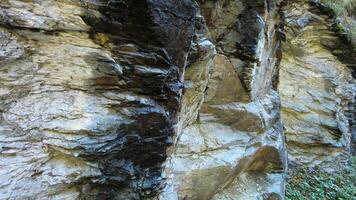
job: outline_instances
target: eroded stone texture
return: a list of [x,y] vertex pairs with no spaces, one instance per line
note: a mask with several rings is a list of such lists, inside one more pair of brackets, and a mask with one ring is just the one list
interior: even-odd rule
[[[266,199],[273,197],[282,199],[284,195],[285,155],[283,130],[279,114],[280,101],[278,95],[273,89],[277,71],[276,66],[278,59],[279,39],[276,35],[280,21],[277,7],[278,1],[261,1],[257,2],[243,1],[199,1],[201,12],[205,19],[209,29],[209,34],[218,53],[215,57],[199,57],[206,60],[203,67],[200,60],[187,68],[182,101],[184,105],[179,116],[185,122],[180,124],[177,140],[171,157],[167,159],[165,175],[169,181],[159,199]],[[202,104],[200,109],[196,109],[198,104]],[[213,59],[213,65],[208,61]]]
[[244,86],[249,92],[252,100],[265,97],[272,85],[273,76],[277,74],[277,68],[273,67],[277,65],[280,55],[279,49],[280,49],[279,35],[281,22],[278,10],[279,0],[267,1],[262,0],[254,1],[243,0],[241,1],[205,1],[201,5],[201,10],[206,17],[208,26],[219,53],[229,57],[230,60],[234,65]]
[[[346,63],[339,59],[345,52],[338,38],[330,28],[326,16],[319,16],[309,11],[310,7],[306,0],[293,1],[285,7],[286,31],[285,35],[279,10],[281,0],[145,0],[1,0],[0,5],[0,199],[153,199],[168,200],[283,199],[286,164],[283,127],[280,114],[281,101],[276,91],[277,81],[283,104],[283,116],[292,163],[301,163],[310,166],[322,163],[326,166],[335,159],[341,158],[349,151],[351,134],[355,126],[355,85]],[[281,70],[278,74],[278,65],[281,58],[280,40],[286,40]]]
[[197,6],[192,0],[152,1],[141,0],[137,1],[29,1],[7,0],[0,3],[0,130],[0,175],[0,199],[7,199],[139,199],[155,195],[162,186],[161,165],[166,158],[166,149],[172,144],[180,101],[183,76],[195,29]]
[[350,149],[350,143],[351,133],[355,131],[354,126],[355,115],[354,111],[356,86],[355,81],[351,76],[351,71],[347,67],[347,62],[339,57],[340,54],[348,55],[350,49],[340,39],[331,26],[331,22],[326,15],[318,15],[318,9],[304,0],[290,2],[283,8],[286,22],[285,28],[287,36],[287,41],[284,45],[280,73],[279,91],[282,101],[282,116],[285,128],[289,155],[290,164],[302,164],[308,166],[322,166],[327,170],[332,170],[335,164],[340,163],[334,161],[346,160]]

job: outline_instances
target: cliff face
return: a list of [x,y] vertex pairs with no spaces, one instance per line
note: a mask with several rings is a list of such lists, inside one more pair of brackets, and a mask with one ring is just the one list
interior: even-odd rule
[[330,16],[321,13],[322,8],[317,4],[312,4],[304,0],[288,2],[282,9],[285,16],[285,28],[287,40],[283,47],[283,58],[280,66],[278,90],[282,100],[282,117],[286,131],[286,143],[288,147],[288,157],[291,165],[320,166],[329,171],[347,160],[353,143],[351,135],[355,133],[355,93],[356,89],[355,80],[352,76],[352,69],[355,70],[355,54],[350,47],[337,33],[333,28],[333,22]]
[[50,197],[56,199],[95,198],[134,199],[155,194],[161,188],[161,165],[166,159],[166,149],[173,143],[174,127],[177,121],[184,70],[195,28],[197,5],[191,1],[62,1],[2,1],[0,16],[2,42],[1,79],[1,164],[2,180],[8,180],[1,183],[1,198],[45,198]]
[[[273,81],[277,72],[276,68],[280,44],[276,36],[280,22],[280,17],[278,12],[277,1],[270,2],[230,1],[200,1],[201,14],[205,19],[212,41],[215,46],[216,55],[205,60],[187,66],[185,77],[179,126],[177,136],[172,155],[167,160],[165,173],[168,178],[168,183],[160,199],[248,199],[267,198],[279,195],[283,196],[284,185],[285,154],[283,132],[279,114],[280,101],[278,95],[273,88]],[[198,43],[197,47],[204,46],[206,42]]]
[[[290,163],[313,165],[322,163],[326,166],[335,159],[347,158],[350,148],[351,134],[354,130],[354,83],[346,63],[339,57],[346,52],[334,52],[329,49],[342,49],[339,39],[320,16],[312,13],[306,1],[299,1],[283,6],[285,19],[279,10],[283,7],[280,0],[219,0],[46,0],[1,0],[0,8],[0,199],[180,199],[283,199],[287,160],[283,122],[290,154]],[[288,37],[282,49],[280,42]],[[283,30],[284,20],[286,24],[285,34]],[[282,112],[281,103],[278,92],[282,98]]]

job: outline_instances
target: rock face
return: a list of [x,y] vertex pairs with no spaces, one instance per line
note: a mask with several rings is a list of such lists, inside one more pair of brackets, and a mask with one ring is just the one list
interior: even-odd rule
[[0,168],[1,180],[1,199],[25,199],[29,198],[48,199],[137,199],[155,195],[162,186],[161,165],[166,159],[166,148],[172,144],[180,101],[184,69],[194,34],[197,8],[196,3],[189,0],[153,1],[15,1],[0,2],[1,46],[0,55],[1,111],[0,130],[1,164]]
[[[279,112],[280,101],[278,95],[273,88],[273,81],[276,77],[280,41],[276,36],[280,21],[277,1],[272,1],[267,4],[263,1],[259,2],[239,1],[206,1],[199,2],[201,13],[204,17],[217,51],[213,63],[208,61],[212,58],[206,58],[205,53],[199,60],[203,60],[188,66],[186,70],[182,103],[183,110],[180,114],[179,130],[172,154],[167,160],[165,174],[169,181],[159,199],[266,199],[274,197],[282,200],[284,191],[285,159],[284,138]],[[203,39],[196,46],[206,49],[208,45],[212,56],[214,47]],[[200,110],[196,109],[200,105]]]
[[[283,199],[287,160],[283,122],[286,130],[291,162],[313,165],[345,157],[350,150],[351,132],[355,130],[354,86],[346,63],[339,60],[344,52],[332,51],[328,49],[341,49],[339,40],[329,28],[324,19],[308,11],[309,6],[304,0],[285,5],[286,36],[283,31],[283,19],[280,12],[281,0],[98,0],[0,0],[0,199],[118,199],[186,200],[265,199]],[[287,39],[282,57],[281,41]],[[281,102],[278,91],[281,95],[283,107],[281,112]]]
[[290,165],[301,164],[305,166],[322,166],[326,169],[332,170],[334,164],[346,159],[350,151],[351,134],[355,131],[355,97],[356,86],[351,71],[347,66],[355,62],[355,53],[350,52],[350,48],[344,43],[332,28],[332,23],[328,16],[321,15],[317,5],[311,4],[307,1],[302,0],[290,2],[284,6],[285,28],[287,40],[283,47],[283,58],[280,67],[278,90],[282,100],[282,117],[286,131],[286,140],[288,148]]

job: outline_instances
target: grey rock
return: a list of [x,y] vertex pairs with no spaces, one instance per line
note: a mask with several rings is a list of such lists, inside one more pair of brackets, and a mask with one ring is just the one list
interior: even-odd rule
[[216,199],[267,200],[284,199],[287,160],[285,138],[289,149],[289,163],[309,166],[322,165],[327,170],[332,169],[331,163],[347,160],[355,140],[355,82],[349,69],[351,54],[330,28],[324,15],[315,14],[306,0],[286,3],[280,13],[281,0],[240,0],[236,1],[222,0],[54,0],[41,1],[2,0],[0,4],[0,199],[117,199],[184,200]]
[[25,51],[24,52],[24,47],[16,41],[16,38],[12,37],[10,32],[9,32],[4,29],[0,28],[0,63],[5,61],[8,60],[12,60],[17,59],[24,55]]

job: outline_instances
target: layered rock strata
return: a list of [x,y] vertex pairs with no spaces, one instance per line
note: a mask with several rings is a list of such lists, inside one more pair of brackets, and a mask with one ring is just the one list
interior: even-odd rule
[[[209,56],[214,53],[213,43],[216,49],[216,55],[211,63],[211,57],[187,67],[185,77],[182,104],[182,110],[179,116],[180,122],[178,135],[173,150],[173,154],[167,159],[165,174],[169,182],[159,199],[282,199],[284,191],[285,154],[283,130],[279,114],[280,100],[273,87],[278,74],[277,66],[280,54],[279,50],[280,44],[278,35],[281,22],[276,1],[259,1],[255,2],[245,1],[201,1],[199,4],[209,30],[213,44],[203,39],[195,45],[202,49],[210,49]],[[204,59],[206,54],[202,54]]]
[[333,28],[333,22],[330,16],[322,14],[320,5],[311,3],[305,0],[300,0],[287,3],[283,8],[285,19],[285,29],[287,40],[283,47],[283,57],[280,67],[278,90],[282,100],[282,117],[286,131],[286,141],[288,148],[290,165],[321,166],[327,170],[332,170],[339,164],[347,160],[351,149],[351,135],[355,133],[355,98],[356,85],[351,71],[354,66],[356,56]]
[[0,2],[1,46],[0,56],[1,110],[1,168],[1,199],[47,198],[56,199],[139,199],[153,197],[163,191],[159,199],[178,199],[236,198],[242,198],[250,192],[234,193],[238,181],[242,188],[247,188],[262,180],[261,188],[253,188],[255,197],[283,194],[283,182],[284,158],[283,135],[279,115],[279,98],[271,86],[275,75],[279,44],[276,35],[280,21],[277,9],[278,1],[207,1],[195,2],[191,0],[149,1],[144,0],[134,1],[90,1],[31,1],[8,0]]
[[137,1],[75,1],[61,0],[35,1],[8,0],[0,2],[0,60],[0,146],[1,150],[0,159],[0,199],[138,199],[154,196],[163,186],[161,165],[166,159],[166,148],[172,144],[180,101],[183,76],[191,43],[195,30],[196,13],[198,8],[195,2],[190,0],[152,1],[141,0]]
[[[305,0],[289,1],[284,5],[284,19],[280,14],[281,0],[276,0],[102,0],[0,0],[0,199],[128,199],[185,200],[217,199],[283,199],[286,164],[283,123],[286,131],[291,163],[312,166],[320,164],[332,168],[331,163],[336,160],[346,160],[351,148],[352,133],[355,129],[355,83],[348,68],[354,64],[353,56],[329,25],[330,21]],[[282,57],[281,40],[286,40]],[[280,108],[281,101],[277,92],[277,86],[282,98],[282,112]]]

